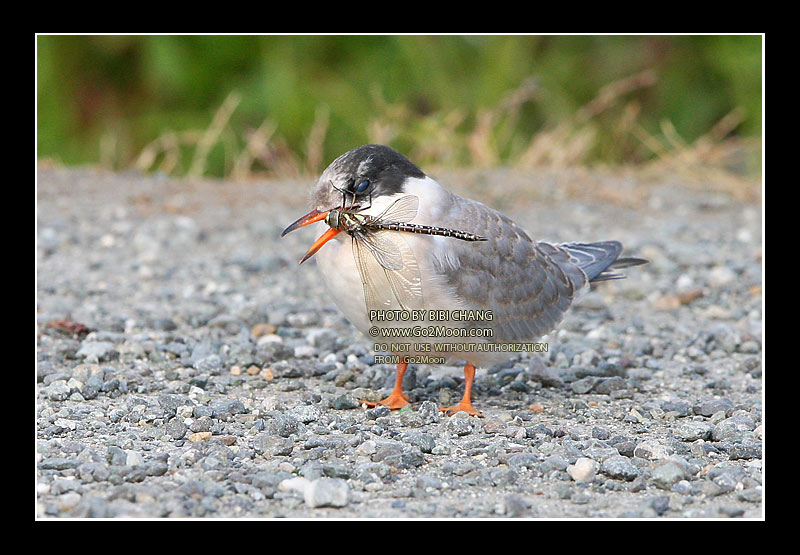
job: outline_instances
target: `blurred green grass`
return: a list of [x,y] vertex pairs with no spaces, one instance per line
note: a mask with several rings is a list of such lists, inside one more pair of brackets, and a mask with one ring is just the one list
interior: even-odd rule
[[643,165],[679,152],[678,160],[714,164],[738,175],[760,175],[762,36],[88,36],[37,36],[37,156],[67,165],[98,164],[113,169],[137,168],[174,174],[242,178],[265,175],[280,176],[316,173],[340,153],[365,142],[385,142],[409,155],[420,165],[533,167],[575,164]]

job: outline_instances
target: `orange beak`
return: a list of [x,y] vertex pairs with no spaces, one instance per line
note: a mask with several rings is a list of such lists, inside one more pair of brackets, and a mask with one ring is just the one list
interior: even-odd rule
[[[315,209],[303,216],[290,225],[281,233],[281,237],[299,228],[324,219],[326,218],[329,212],[323,212]],[[335,236],[341,230],[332,228],[327,231],[313,243],[299,263],[301,264],[316,253],[324,244]]]

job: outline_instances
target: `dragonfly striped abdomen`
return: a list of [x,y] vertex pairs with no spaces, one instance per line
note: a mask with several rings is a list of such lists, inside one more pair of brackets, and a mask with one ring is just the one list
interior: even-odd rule
[[[374,216],[339,210],[332,210],[326,218],[326,223],[332,228],[350,232],[358,231],[362,232],[393,231],[449,237],[467,241],[486,241],[484,237],[468,232],[442,227],[408,223],[416,214],[416,197],[408,196],[397,201],[386,211],[378,216]],[[397,206],[398,210],[392,210]]]
[[442,227],[403,223],[393,223],[385,223],[367,224],[368,227],[374,227],[375,229],[399,231],[413,233],[439,236],[455,238],[467,241],[486,241],[484,237],[471,233]]

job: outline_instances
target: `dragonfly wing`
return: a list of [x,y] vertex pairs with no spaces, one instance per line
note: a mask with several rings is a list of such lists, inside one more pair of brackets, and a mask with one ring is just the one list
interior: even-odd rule
[[419,204],[419,200],[417,196],[413,195],[407,195],[400,198],[393,203],[385,210],[374,219],[378,222],[390,222],[403,223],[410,222],[417,215]]
[[403,262],[402,267],[396,270],[386,270],[385,272],[394,295],[401,307],[406,310],[420,309],[424,308],[421,278],[420,270],[413,252],[399,233],[383,232],[390,238],[386,239],[395,243],[395,247],[400,254]]
[[407,248],[404,241],[402,246],[398,246],[398,241],[392,237],[392,232],[383,230],[379,231],[358,232],[354,234],[354,238],[362,245],[369,250],[382,267],[387,270],[398,270],[402,268],[404,263],[402,251],[403,246]]
[[392,294],[402,310],[423,309],[423,302],[421,276],[415,256],[404,240],[398,234],[387,231],[357,233],[353,235],[353,250],[364,288],[367,310],[384,309],[391,306]]
[[377,310],[388,309],[391,305],[391,300],[388,296],[390,289],[387,285],[387,281],[385,275],[385,271],[362,241],[354,234],[352,238],[352,247],[354,259],[359,272],[362,283],[367,311]]

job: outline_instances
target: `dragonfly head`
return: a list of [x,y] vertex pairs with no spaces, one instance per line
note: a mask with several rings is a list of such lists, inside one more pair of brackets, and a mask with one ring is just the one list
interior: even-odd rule
[[334,229],[340,229],[340,218],[341,210],[332,210],[328,212],[328,213],[325,219],[326,224],[330,227]]

